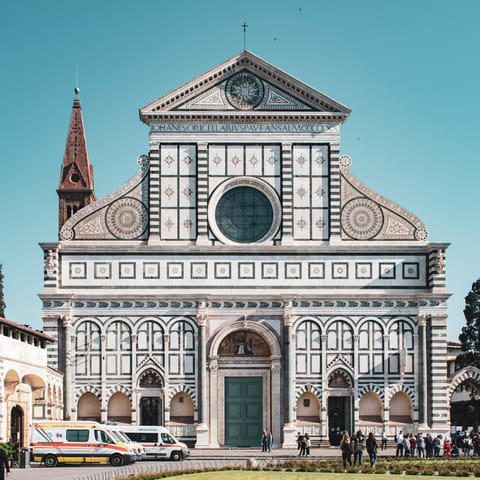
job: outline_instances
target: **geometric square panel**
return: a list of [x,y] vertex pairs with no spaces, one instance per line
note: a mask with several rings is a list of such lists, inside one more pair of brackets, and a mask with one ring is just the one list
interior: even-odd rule
[[160,277],[159,264],[160,263],[156,263],[146,262],[143,265],[143,278],[146,279],[157,279]]
[[414,262],[410,263],[406,262],[407,263],[403,263],[403,278],[406,279],[419,279],[419,266],[418,262]]
[[231,264],[229,263],[219,263],[215,262],[215,269],[214,274],[216,279],[230,279],[231,277]]
[[255,264],[252,262],[239,262],[238,267],[238,278],[243,279],[251,279],[255,278]]
[[170,279],[183,278],[183,263],[173,262],[167,264],[167,278]]
[[312,262],[308,264],[309,268],[309,279],[324,279],[325,277],[325,265],[322,261],[322,263],[316,262]]
[[356,278],[359,279],[371,279],[372,277],[372,264],[370,263],[357,263],[355,264],[356,270]]
[[191,265],[191,278],[202,279],[206,279],[207,277],[207,263],[205,262],[192,262]]
[[109,263],[99,262],[95,262],[94,265],[94,278],[97,279],[110,279],[111,277],[111,264]]
[[395,263],[389,263],[391,262],[385,263],[381,262],[380,264],[379,262],[379,278],[382,279],[396,279]]
[[332,278],[335,279],[347,279],[348,277],[348,263],[338,262],[340,263],[332,263]]
[[135,278],[136,270],[136,265],[135,263],[125,262],[120,262],[119,265],[119,278],[122,279],[131,279]]
[[278,264],[276,263],[262,263],[262,279],[277,279],[278,277]]
[[286,262],[285,265],[285,278],[288,279],[296,279],[301,278],[302,273],[301,272],[301,263],[292,263]]
[[70,279],[85,279],[86,277],[86,263],[84,262],[77,262],[79,263],[70,262],[69,266],[70,274]]

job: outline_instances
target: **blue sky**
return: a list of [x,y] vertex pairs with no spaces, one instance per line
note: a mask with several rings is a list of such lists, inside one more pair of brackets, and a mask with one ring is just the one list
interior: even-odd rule
[[480,74],[479,54],[480,40],[480,2],[476,0],[365,0],[214,1],[92,0],[19,0],[1,3],[0,12],[0,42],[2,53],[0,136],[0,213],[1,217],[0,260],[3,266],[7,318],[41,329],[41,305],[37,295],[42,289],[43,272],[42,255],[38,242],[57,240],[57,193],[77,70],[90,158],[93,163],[97,198],[109,194],[137,172],[136,156],[148,152],[148,129],[138,119],[139,108],[243,50],[242,22],[247,22],[247,49],[353,110],[343,128],[341,153],[353,157],[352,171],[368,186],[413,212],[427,225],[430,241],[452,242],[447,252],[448,291],[453,294],[449,304],[448,339],[456,340],[463,322],[464,299],[473,281],[480,277],[480,256],[476,245],[480,232],[476,202],[480,175],[478,123]]

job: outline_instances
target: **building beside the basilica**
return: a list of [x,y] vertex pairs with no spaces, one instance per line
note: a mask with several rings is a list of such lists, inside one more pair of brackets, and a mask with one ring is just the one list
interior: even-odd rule
[[449,427],[446,336],[445,243],[428,242],[425,225],[413,214],[362,184],[350,171],[351,158],[340,154],[340,131],[351,110],[246,50],[139,110],[141,121],[149,127],[149,153],[138,158],[138,174],[107,197],[95,200],[79,99],[75,98],[59,188],[59,242],[44,243],[45,281],[42,293],[44,332],[58,341],[49,345],[49,365],[65,373],[65,417],[167,425],[175,434],[202,447],[258,445],[262,429],[272,430],[275,446],[294,446],[297,431],[309,432],[315,439],[336,444],[343,429],[393,433],[399,430],[447,432]]
[[54,342],[53,338],[26,325],[21,325],[5,318],[0,318],[0,443],[7,442],[15,443],[20,447],[28,447],[30,440],[30,430],[33,421],[44,420],[59,420],[63,418],[63,375],[47,365],[47,345]]

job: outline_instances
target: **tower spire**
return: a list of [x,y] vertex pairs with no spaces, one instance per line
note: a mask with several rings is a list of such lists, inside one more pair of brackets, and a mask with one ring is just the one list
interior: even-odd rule
[[77,211],[95,200],[93,174],[93,168],[89,161],[87,146],[79,95],[80,90],[76,87],[74,90],[75,95],[73,103],[64,156],[62,164],[59,187],[57,191],[59,198],[59,230],[68,219]]

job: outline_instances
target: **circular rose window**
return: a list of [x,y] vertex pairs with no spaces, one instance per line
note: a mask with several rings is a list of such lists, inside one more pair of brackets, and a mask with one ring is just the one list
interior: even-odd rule
[[220,186],[213,194],[209,206],[209,217],[211,229],[218,238],[225,243],[241,244],[262,242],[271,239],[278,229],[280,220],[280,203],[277,195],[270,186],[257,180],[245,177],[228,182]]

